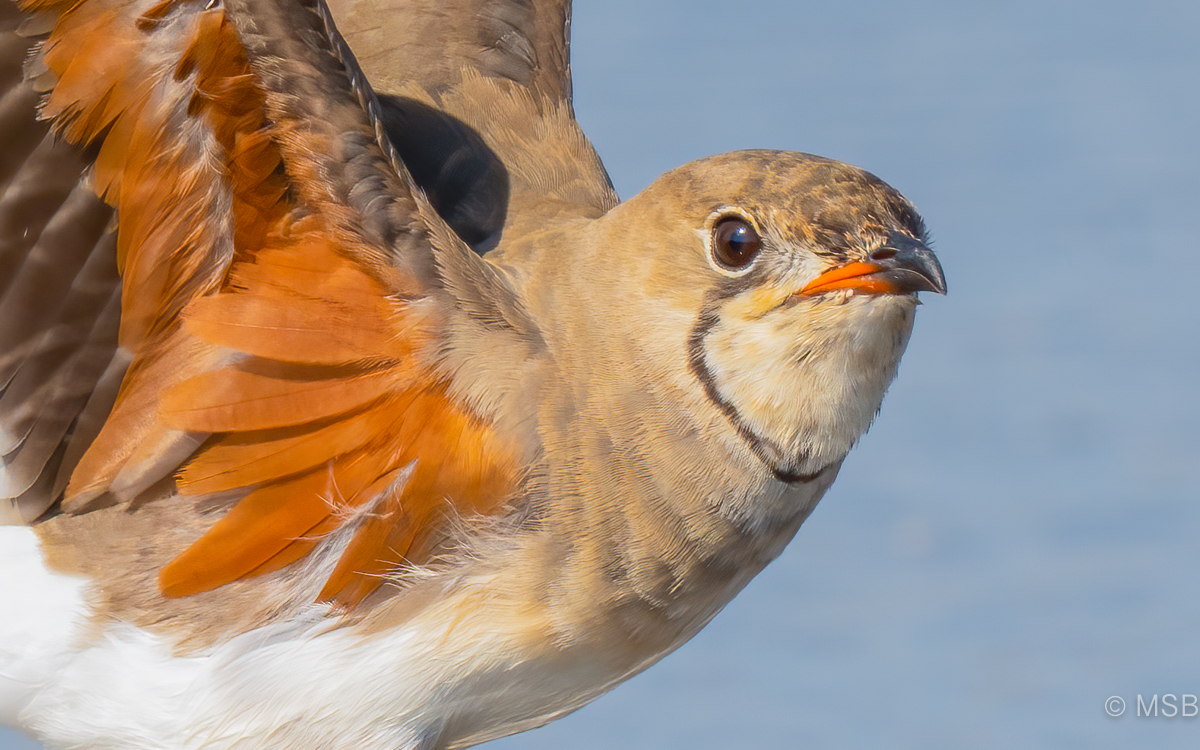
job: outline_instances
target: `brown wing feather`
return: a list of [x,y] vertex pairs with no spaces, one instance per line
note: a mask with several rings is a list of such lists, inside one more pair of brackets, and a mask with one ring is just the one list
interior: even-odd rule
[[41,515],[52,502],[55,485],[79,457],[68,448],[75,435],[87,433],[107,414],[115,394],[108,386],[123,374],[125,361],[116,354],[116,329],[120,311],[119,280],[112,259],[115,237],[108,229],[111,211],[80,178],[87,160],[48,133],[50,126],[35,119],[40,92],[24,78],[26,68],[36,78],[35,66],[26,66],[38,20],[23,18],[13,3],[0,4],[0,393],[0,520],[29,522]]
[[460,236],[482,251],[563,218],[565,213],[599,216],[618,201],[601,161],[573,117],[570,62],[571,0],[329,0],[338,24],[376,88],[384,93],[382,117],[387,132],[419,183]]
[[386,91],[397,91],[408,82],[417,82],[434,94],[458,84],[463,69],[471,69],[483,75],[512,81],[557,101],[569,101],[571,93],[569,57],[570,0],[444,0],[434,3],[423,0],[331,0],[330,5],[345,36],[378,87]]
[[117,253],[124,291],[120,341],[134,356],[109,418],[80,461],[67,488],[63,507],[79,512],[98,502],[132,498],[180,464],[177,487],[185,497],[229,493],[241,497],[198,541],[162,569],[159,582],[166,596],[184,596],[296,562],[335,531],[351,537],[320,595],[347,607],[357,603],[403,560],[420,562],[452,513],[496,513],[511,494],[519,475],[517,451],[483,419],[450,397],[450,377],[438,360],[453,299],[437,284],[433,253],[458,253],[450,268],[481,263],[441,225],[402,169],[394,171],[360,102],[371,97],[344,67],[335,39],[319,43],[321,6],[257,4],[253,24],[234,23],[252,10],[235,1],[226,9],[170,0],[27,0],[22,7],[59,15],[42,55],[57,81],[42,110],[70,142],[98,147],[93,184],[119,218]]

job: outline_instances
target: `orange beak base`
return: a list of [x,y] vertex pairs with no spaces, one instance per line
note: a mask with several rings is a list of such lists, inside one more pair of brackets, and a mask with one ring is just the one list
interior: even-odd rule
[[868,294],[900,293],[899,288],[882,275],[886,268],[873,263],[852,262],[823,273],[804,287],[799,294],[803,296],[811,296],[837,289],[849,289]]

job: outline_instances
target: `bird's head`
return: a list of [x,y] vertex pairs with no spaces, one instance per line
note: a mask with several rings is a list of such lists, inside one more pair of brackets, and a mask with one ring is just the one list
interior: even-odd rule
[[604,296],[610,306],[617,296],[617,315],[592,323],[612,332],[612,346],[630,351],[636,367],[652,369],[659,363],[675,363],[676,383],[698,400],[710,403],[734,429],[725,431],[784,481],[797,481],[839,461],[869,426],[894,375],[911,331],[919,291],[945,292],[944,277],[917,212],[903,196],[873,175],[851,166],[815,156],[788,152],[746,151],[702,159],[668,173],[636,197],[605,215],[592,251],[590,280],[615,288]]

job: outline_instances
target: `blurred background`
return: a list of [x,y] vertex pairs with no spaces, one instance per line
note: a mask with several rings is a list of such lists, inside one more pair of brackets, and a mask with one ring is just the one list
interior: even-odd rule
[[[576,110],[623,196],[632,196],[665,170],[701,156],[746,147],[815,152],[867,168],[904,192],[926,216],[951,294],[927,299],[899,376],[876,423],[789,549],[693,641],[652,669],[564,721],[487,746],[496,750],[628,750],[764,748],[1200,748],[1200,717],[1163,716],[1162,695],[1200,695],[1200,334],[1198,222],[1200,214],[1200,4],[1192,0],[1020,0],[983,4],[941,0],[810,2],[751,0],[577,0],[573,27]],[[1138,697],[1159,696],[1159,716],[1134,716]],[[37,747],[10,733],[0,736],[3,750]],[[1110,695],[1127,701],[1124,716],[1105,714]]]

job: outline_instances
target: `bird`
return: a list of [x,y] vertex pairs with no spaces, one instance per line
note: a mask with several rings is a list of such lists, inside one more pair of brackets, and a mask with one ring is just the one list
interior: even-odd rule
[[875,419],[910,337],[920,293],[946,293],[945,277],[919,213],[902,194],[865,170],[811,154],[756,149],[702,158],[671,171],[623,203],[572,112],[569,0],[1,0],[0,10],[0,432],[0,720],[55,748],[335,748],[425,750],[462,748],[543,725],[586,704],[687,642],[784,548],[833,482],[846,455]]

